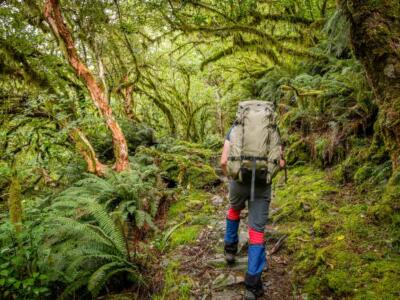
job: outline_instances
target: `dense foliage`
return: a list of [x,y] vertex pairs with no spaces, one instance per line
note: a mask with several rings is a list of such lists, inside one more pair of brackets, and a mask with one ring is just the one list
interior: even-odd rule
[[[400,100],[399,76],[400,4],[396,1],[337,1],[329,0],[297,1],[213,0],[191,1],[121,1],[8,0],[0,3],[0,299],[91,298],[124,290],[135,291],[137,297],[147,298],[160,290],[152,280],[160,253],[193,238],[212,209],[206,206],[197,219],[172,224],[172,231],[163,232],[163,218],[178,218],[173,214],[209,196],[203,192],[222,183],[215,168],[224,137],[234,118],[238,101],[249,98],[268,100],[276,104],[286,157],[295,177],[278,195],[282,211],[274,217],[276,222],[286,222],[297,288],[313,299],[345,297],[363,299],[396,298],[400,249]],[[312,226],[312,243],[296,244],[311,237],[303,227]],[[329,198],[330,193],[354,195],[338,199]],[[382,280],[382,285],[369,283]]]

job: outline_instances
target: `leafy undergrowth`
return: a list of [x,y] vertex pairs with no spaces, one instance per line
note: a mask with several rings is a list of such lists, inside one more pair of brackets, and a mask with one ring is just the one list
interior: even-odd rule
[[[116,297],[121,291],[129,297],[141,299],[146,298],[159,288],[158,275],[166,277],[162,293],[170,295],[187,295],[189,287],[184,278],[175,272],[180,263],[172,261],[164,270],[157,269],[159,254],[195,241],[202,225],[207,222],[207,214],[212,213],[212,207],[208,204],[209,194],[195,188],[212,187],[218,180],[215,170],[208,164],[212,157],[212,151],[204,149],[199,145],[173,140],[165,140],[167,144],[159,143],[153,147],[140,147],[135,156],[130,157],[131,169],[120,173],[109,170],[103,178],[88,174],[82,174],[75,180],[64,187],[39,194],[34,201],[23,201],[25,214],[22,233],[18,233],[8,222],[0,225],[0,299],[54,299],[58,297],[88,299],[111,294]],[[178,199],[168,212],[166,229],[162,231],[164,223],[159,220],[167,210],[171,199]],[[174,280],[179,280],[179,290],[173,291]]]
[[158,165],[166,177],[183,187],[191,188],[191,187],[200,189],[218,183],[219,181],[214,169],[209,163],[212,159],[214,154],[211,150],[202,148],[197,144],[181,141],[164,141],[167,143],[162,143],[152,147],[139,147],[137,150],[136,157],[141,161],[149,160]]
[[165,256],[163,263],[165,267],[164,280],[164,286],[161,292],[153,297],[153,299],[190,299],[191,278],[180,273],[179,268],[180,267],[179,247],[189,245],[196,241],[202,228],[208,224],[210,220],[210,215],[212,215],[215,209],[211,203],[211,194],[202,190],[186,189],[177,197],[177,201],[172,204],[168,212],[168,220],[164,232],[157,237],[155,241],[155,245]]
[[[300,166],[291,170],[287,185],[277,188],[275,203],[282,208],[273,216],[273,220],[288,234],[287,246],[292,257],[295,282],[300,286],[305,299],[319,299],[324,298],[339,299],[398,299],[400,295],[398,284],[400,280],[400,255],[396,243],[396,230],[393,230],[396,212],[391,210],[393,222],[385,224],[376,220],[375,209],[377,205],[377,199],[370,199],[364,194],[360,196],[354,188],[335,185],[326,173],[309,166]],[[395,195],[395,186],[388,184],[383,199]]]

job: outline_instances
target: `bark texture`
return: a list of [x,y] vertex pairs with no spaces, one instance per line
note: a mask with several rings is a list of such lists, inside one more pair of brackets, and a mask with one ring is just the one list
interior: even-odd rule
[[111,108],[107,102],[107,99],[104,90],[80,58],[75,47],[74,41],[71,34],[64,21],[58,0],[45,0],[45,6],[44,17],[56,37],[64,44],[66,57],[77,75],[79,77],[84,81],[89,91],[91,97],[94,103],[98,108],[111,132],[114,146],[115,163],[114,168],[117,171],[123,171],[129,167],[127,142],[123,133],[119,125],[114,118],[112,112]]
[[400,167],[400,17],[400,2],[397,0],[384,0],[380,1],[368,0],[339,0],[339,6],[347,16],[351,24],[350,32],[353,49],[356,57],[363,65],[366,71],[367,77],[376,97],[379,109],[378,128],[381,132],[391,158],[394,171]]
[[138,120],[134,112],[134,104],[132,95],[133,95],[134,88],[134,84],[129,84],[129,79],[127,75],[123,78],[125,86],[120,90],[120,92],[124,100],[124,110],[125,114],[129,120],[137,122]]

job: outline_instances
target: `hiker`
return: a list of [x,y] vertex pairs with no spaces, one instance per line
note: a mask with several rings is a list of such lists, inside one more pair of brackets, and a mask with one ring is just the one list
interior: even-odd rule
[[261,279],[262,272],[267,263],[265,251],[264,230],[267,221],[269,206],[271,198],[271,180],[280,168],[284,168],[285,164],[279,131],[276,122],[276,113],[273,103],[265,101],[251,100],[239,103],[236,119],[226,136],[221,158],[221,166],[223,171],[229,178],[229,196],[230,206],[226,218],[226,230],[224,240],[224,251],[226,260],[228,264],[234,263],[238,247],[238,232],[241,210],[246,207],[244,202],[248,201],[248,232],[249,236],[248,259],[248,267],[245,278],[246,291],[245,299],[255,299],[263,295],[263,287]]

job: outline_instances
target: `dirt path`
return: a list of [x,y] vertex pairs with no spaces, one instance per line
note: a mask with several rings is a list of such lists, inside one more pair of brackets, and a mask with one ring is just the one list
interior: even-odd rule
[[[226,197],[226,187],[223,186],[213,193],[209,199],[215,208],[215,213],[210,216],[209,224],[204,226],[198,238],[194,244],[184,245],[175,250],[174,257],[180,261],[179,273],[189,277],[192,283],[192,287],[190,293],[192,299],[242,299],[244,292],[244,275],[247,268],[247,210],[242,211],[240,228],[239,229],[239,253],[237,257],[237,262],[233,267],[228,267],[225,263],[223,253],[223,238],[225,227],[225,215],[229,206]],[[302,299],[294,293],[290,279],[288,257],[285,253],[284,246],[280,247],[279,245],[284,244],[284,236],[277,231],[273,226],[267,226],[266,233],[268,260],[269,268],[264,272],[263,277],[265,296],[263,299],[270,299],[274,300],[283,299]],[[273,204],[271,209],[274,209]]]

